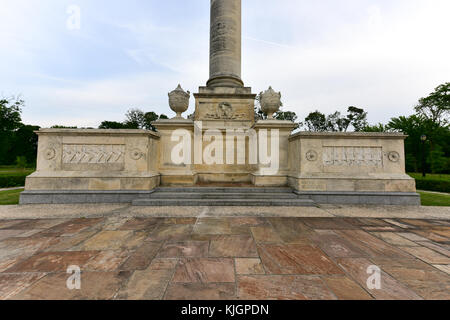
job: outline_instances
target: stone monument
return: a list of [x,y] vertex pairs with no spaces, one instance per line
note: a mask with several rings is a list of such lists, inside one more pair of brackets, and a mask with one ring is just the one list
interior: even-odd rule
[[[181,114],[188,109],[190,94],[179,86],[169,94],[169,105],[176,115],[173,119],[155,121],[157,133],[144,130],[86,130],[42,129],[37,132],[39,136],[37,171],[26,179],[26,189],[21,195],[21,203],[102,203],[109,202],[132,203],[136,205],[314,205],[318,203],[369,204],[420,204],[420,199],[415,190],[415,181],[405,174],[404,135],[372,133],[330,133],[292,132],[296,126],[293,122],[276,120],[273,116],[281,106],[281,94],[271,88],[260,94],[261,109],[267,114],[267,120],[256,120],[254,109],[256,96],[241,78],[241,0],[211,0],[209,79],[195,94],[195,113],[193,119],[185,119]],[[223,188],[224,183],[235,188]]]

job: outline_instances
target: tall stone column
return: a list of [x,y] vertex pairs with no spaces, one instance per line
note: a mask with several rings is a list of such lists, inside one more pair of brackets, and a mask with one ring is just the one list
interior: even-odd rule
[[241,79],[241,0],[211,0],[210,52],[210,78],[207,84],[208,87],[243,87],[243,83]]

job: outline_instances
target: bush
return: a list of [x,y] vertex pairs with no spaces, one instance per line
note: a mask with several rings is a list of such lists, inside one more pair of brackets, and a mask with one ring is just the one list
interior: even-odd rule
[[1,175],[0,176],[0,188],[5,188],[20,187],[25,185],[25,178],[30,174],[25,172],[22,174]]
[[446,180],[432,179],[424,179],[416,178],[416,188],[419,190],[423,190],[441,192],[450,193],[450,181]]
[[16,159],[16,165],[18,168],[25,169],[27,166],[27,160],[25,156],[17,156]]

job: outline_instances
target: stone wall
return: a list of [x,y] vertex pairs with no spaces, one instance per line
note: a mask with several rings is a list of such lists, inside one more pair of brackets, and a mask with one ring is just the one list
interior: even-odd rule
[[104,191],[121,190],[151,190],[159,185],[160,178],[157,161],[159,150],[159,135],[145,130],[103,130],[59,129],[43,129],[37,132],[39,139],[37,166],[37,171],[28,177],[26,181],[26,191],[47,190],[56,190],[60,191],[69,190]]
[[289,139],[289,185],[299,191],[383,192],[415,192],[415,181],[405,173],[404,135],[400,134],[358,133],[320,133],[303,132],[292,135]]
[[[21,194],[21,203],[83,203],[130,202],[141,197],[147,197],[159,186],[192,186],[198,183],[248,183],[260,187],[291,186],[299,196],[311,199],[318,203],[397,204],[420,204],[420,198],[415,192],[415,181],[405,174],[404,135],[399,134],[325,133],[313,133],[303,132],[290,135],[295,125],[288,121],[267,120],[259,121],[251,127],[243,128],[240,145],[238,140],[239,132],[230,142],[227,138],[227,126],[221,127],[218,121],[198,130],[195,121],[182,119],[160,120],[155,123],[159,133],[143,130],[99,130],[43,129],[38,132],[39,139],[37,171],[26,178],[26,191]],[[219,142],[221,163],[198,162],[194,154],[209,154],[212,142]],[[173,160],[180,155],[180,146],[186,146],[186,163],[177,163]],[[178,132],[188,137],[185,142],[175,138]],[[261,157],[265,153],[270,160],[270,164],[265,164]],[[250,142],[250,137],[258,137],[256,145]],[[203,140],[200,145],[195,143],[196,138]],[[261,138],[261,132],[268,137]],[[212,131],[213,137],[207,137]],[[200,138],[195,136],[201,132]]]

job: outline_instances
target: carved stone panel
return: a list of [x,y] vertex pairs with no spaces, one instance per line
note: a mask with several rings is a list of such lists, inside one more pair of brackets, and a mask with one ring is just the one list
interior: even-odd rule
[[216,106],[209,106],[207,111],[204,116],[206,120],[243,120],[246,118],[246,114],[237,112],[236,111],[231,104],[227,102],[222,102],[224,103],[220,103]]
[[65,144],[63,147],[63,156],[62,158],[63,164],[120,164],[124,163],[125,145],[80,145]]
[[361,166],[376,167],[383,167],[383,155],[381,147],[366,147],[362,146],[360,147],[324,147],[323,152],[323,161],[325,166],[338,166],[357,167]]

